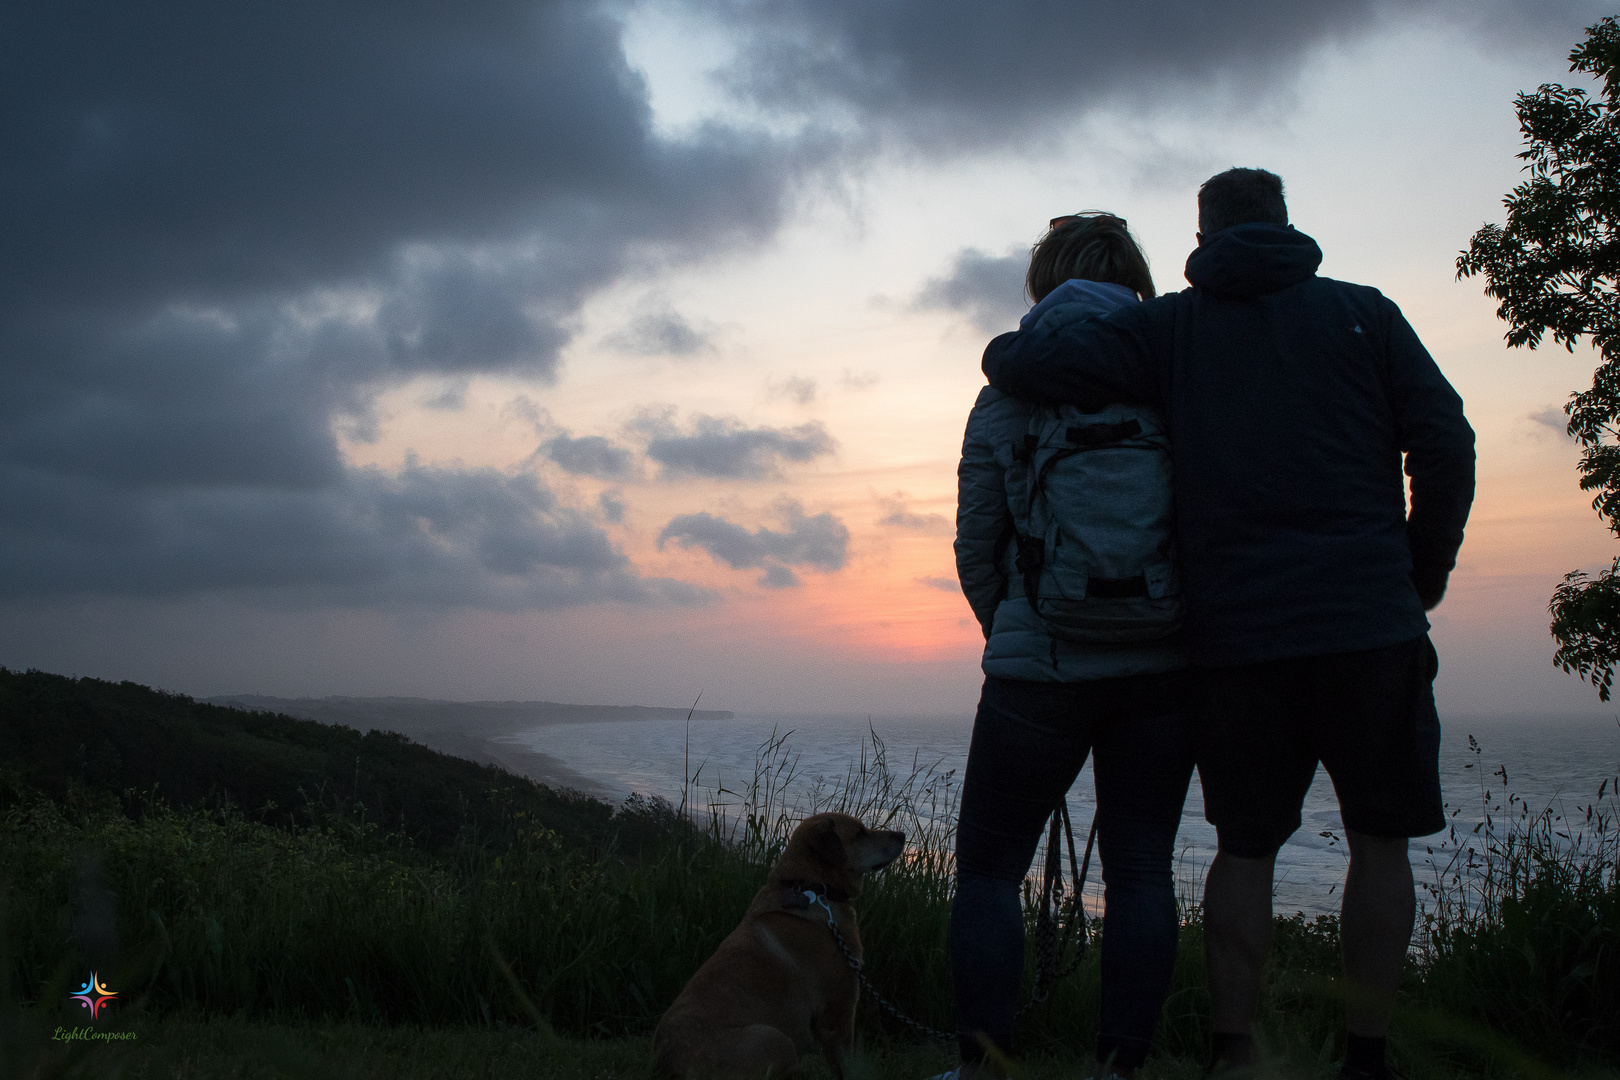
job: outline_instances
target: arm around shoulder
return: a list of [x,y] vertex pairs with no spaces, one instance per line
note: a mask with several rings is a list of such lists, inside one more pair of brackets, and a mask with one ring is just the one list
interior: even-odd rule
[[1163,393],[1162,365],[1168,360],[1168,351],[1162,338],[1168,297],[1155,301],[1127,305],[1101,317],[1064,324],[1054,330],[1033,329],[1000,335],[987,345],[982,362],[983,371],[993,388],[1013,397],[1026,400],[1085,405],[1100,398],[1159,404]]

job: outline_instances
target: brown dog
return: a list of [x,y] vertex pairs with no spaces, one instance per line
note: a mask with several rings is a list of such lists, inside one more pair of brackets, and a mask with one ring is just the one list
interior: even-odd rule
[[861,893],[863,874],[885,867],[902,853],[905,838],[902,832],[871,830],[849,814],[825,813],[806,818],[793,832],[784,852],[738,926],[696,972],[662,1018],[654,1035],[654,1059],[663,1074],[694,1080],[778,1080],[797,1074],[800,1057],[819,1045],[835,1075],[840,1077],[852,1046],[859,984],[827,925],[829,909],[850,952],[858,959],[863,955],[851,900]]

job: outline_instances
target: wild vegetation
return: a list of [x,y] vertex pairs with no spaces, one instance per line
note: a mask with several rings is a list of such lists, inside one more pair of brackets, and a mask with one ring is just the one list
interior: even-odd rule
[[[1,1075],[120,1068],[133,1075],[485,1075],[488,1061],[508,1054],[518,1075],[646,1075],[645,1035],[688,976],[736,922],[798,815],[832,807],[905,829],[914,841],[910,857],[874,878],[860,904],[872,980],[925,1024],[948,1029],[952,1011],[945,954],[954,776],[918,761],[897,769],[874,738],[844,778],[795,786],[790,745],[763,746],[753,782],[741,791],[690,792],[686,807],[635,799],[618,808],[570,797],[390,738],[208,707],[127,685],[0,671],[0,733],[8,742],[0,788]],[[1600,1073],[1620,1062],[1620,883],[1613,789],[1608,784],[1571,820],[1486,788],[1485,821],[1432,844],[1424,932],[1413,955],[1396,1036],[1396,1058],[1411,1076]],[[1330,1072],[1340,1048],[1336,920],[1281,918],[1261,1026],[1274,1063],[1292,1073]],[[1088,1067],[1099,981],[1094,956],[1032,1013],[1023,1032],[1033,1075]],[[1159,1076],[1195,1075],[1207,1032],[1198,910],[1188,903],[1175,985],[1152,1071]],[[860,1025],[874,1075],[929,1075],[949,1059],[867,1004]],[[130,1027],[145,1041],[92,1046],[51,1041],[56,1026],[84,1026],[68,984],[93,968],[120,995],[95,1028]],[[416,818],[406,788],[415,768],[457,826]],[[157,782],[165,767],[183,771],[187,753],[209,769],[210,785]],[[120,748],[123,723],[141,724],[151,742],[139,759]],[[369,778],[392,811],[379,815],[361,798]],[[12,754],[23,721],[36,727],[22,753]],[[268,780],[244,746],[272,764]],[[137,776],[155,787],[114,786]],[[343,789],[340,767],[360,782]]]
[[[1569,351],[1584,338],[1600,357],[1590,388],[1572,395],[1565,407],[1568,433],[1581,444],[1580,488],[1595,493],[1592,505],[1611,531],[1620,537],[1620,305],[1615,304],[1620,281],[1620,55],[1620,21],[1608,16],[1586,29],[1585,38],[1569,54],[1570,71],[1601,82],[1595,94],[1582,87],[1547,84],[1516,97],[1515,106],[1526,148],[1519,155],[1528,176],[1505,197],[1506,225],[1485,223],[1456,262],[1458,277],[1483,276],[1487,295],[1499,301],[1498,316],[1508,325],[1507,344],[1537,349],[1546,335]],[[1592,682],[1601,700],[1609,700],[1620,652],[1620,559],[1594,577],[1578,569],[1567,574],[1550,599],[1556,664]]]

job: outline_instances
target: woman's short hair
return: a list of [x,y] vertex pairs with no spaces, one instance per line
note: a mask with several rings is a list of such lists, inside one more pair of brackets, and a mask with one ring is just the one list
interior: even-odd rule
[[1125,219],[1103,212],[1086,212],[1054,220],[1053,226],[1034,247],[1026,279],[1026,289],[1031,301],[1038,303],[1063,282],[1075,278],[1118,284],[1130,289],[1144,300],[1156,295],[1147,261],[1128,229]]
[[1288,224],[1283,182],[1279,176],[1263,169],[1233,168],[1208,178],[1198,191],[1199,232],[1207,238],[1225,229],[1239,224],[1252,223]]

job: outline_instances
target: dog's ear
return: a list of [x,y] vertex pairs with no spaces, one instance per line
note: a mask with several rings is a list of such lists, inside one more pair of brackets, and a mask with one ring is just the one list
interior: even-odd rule
[[810,850],[819,863],[831,867],[839,867],[844,865],[845,861],[844,845],[837,832],[835,821],[830,819],[821,823],[812,833],[809,840]]

